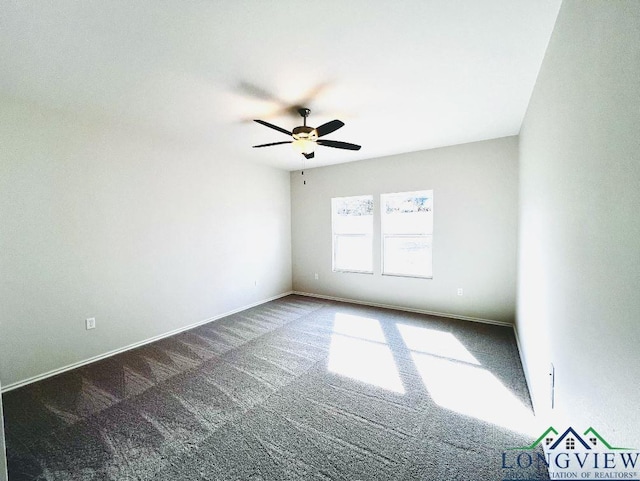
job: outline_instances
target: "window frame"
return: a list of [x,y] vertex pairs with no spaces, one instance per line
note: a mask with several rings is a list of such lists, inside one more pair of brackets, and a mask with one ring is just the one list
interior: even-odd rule
[[[422,232],[418,229],[415,231],[407,231],[400,234],[396,233],[391,234],[385,233],[385,218],[387,214],[384,211],[386,205],[385,196],[403,195],[408,196],[426,193],[431,198],[431,211],[433,216],[433,189],[422,189],[422,190],[386,193],[380,194],[380,265],[381,275],[385,276],[424,279],[433,279],[433,218],[431,224],[431,229],[429,233]],[[429,248],[431,257],[430,274],[421,275],[417,274],[391,272],[385,270],[385,252],[386,240],[392,238],[418,238],[428,240],[431,244]]]
[[[375,199],[373,194],[365,194],[363,195],[347,196],[335,197],[331,198],[331,220],[332,242],[332,272],[345,273],[374,274],[374,249],[373,245],[374,239],[374,233]],[[336,233],[335,224],[335,217],[337,213],[336,205],[340,200],[362,198],[370,199],[372,204],[371,217],[371,228],[369,233]],[[338,237],[345,238],[369,238],[370,247],[371,249],[370,270],[346,269],[336,267],[337,252],[336,247]]]

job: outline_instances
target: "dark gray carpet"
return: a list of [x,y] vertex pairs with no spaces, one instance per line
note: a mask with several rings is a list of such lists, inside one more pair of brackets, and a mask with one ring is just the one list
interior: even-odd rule
[[[295,296],[287,296],[172,337],[4,394],[4,404],[10,480],[172,480],[504,480],[501,455],[506,448],[531,444],[534,438],[511,430],[507,415],[486,414],[491,406],[507,410],[512,403],[531,409],[512,329]],[[526,470],[529,479],[549,479],[544,470]]]

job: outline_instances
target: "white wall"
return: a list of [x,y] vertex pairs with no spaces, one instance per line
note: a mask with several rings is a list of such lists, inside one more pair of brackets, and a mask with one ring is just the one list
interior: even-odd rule
[[[0,306],[0,378],[4,386],[263,300],[291,290],[290,209],[289,173],[228,157],[218,158],[208,151],[142,132],[0,99]],[[87,317],[97,318],[97,330],[85,331],[84,322]]]
[[[293,270],[293,290],[317,294],[464,316],[509,322],[515,317],[517,220],[517,137],[499,139],[306,170],[302,178],[300,171],[291,173]],[[331,197],[373,194],[377,211],[380,193],[411,191],[422,189],[434,189],[434,203],[433,280],[381,276],[379,259],[375,258],[373,275],[332,272]],[[375,216],[374,253],[380,253],[379,212]],[[456,296],[457,287],[464,288],[464,297]],[[316,272],[320,279],[313,279]]]
[[[538,413],[580,429],[592,426],[615,445],[640,448],[640,419],[637,415],[640,394],[640,297],[638,293],[640,264],[640,1],[582,1],[564,0],[523,125],[520,138],[520,228],[518,314],[517,325],[528,374]],[[550,413],[549,362],[556,366],[556,410]]]

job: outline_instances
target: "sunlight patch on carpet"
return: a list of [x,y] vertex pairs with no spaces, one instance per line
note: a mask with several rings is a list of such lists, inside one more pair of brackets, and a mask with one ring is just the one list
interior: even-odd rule
[[411,352],[411,356],[426,388],[436,404],[444,408],[526,435],[534,435],[538,430],[533,412],[490,371],[482,367],[476,358],[452,333],[401,324],[396,325],[406,345]]
[[328,363],[328,371],[404,395],[405,390],[401,380],[399,371],[390,348],[387,343],[379,321],[369,318],[338,313],[334,317],[334,332],[331,337],[330,349]]
[[413,352],[425,353],[449,359],[457,360],[476,365],[481,364],[452,333],[415,326],[400,324],[396,324],[397,327],[407,348]]

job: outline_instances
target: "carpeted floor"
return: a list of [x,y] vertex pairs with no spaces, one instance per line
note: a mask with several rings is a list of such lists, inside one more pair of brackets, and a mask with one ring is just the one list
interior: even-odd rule
[[[9,480],[138,480],[276,480],[501,480],[510,476],[501,466],[504,449],[531,444],[537,433],[521,434],[524,418],[530,415],[530,404],[512,329],[295,296],[288,296],[110,358],[4,394]],[[533,467],[518,474],[529,479],[549,479],[544,469]]]

